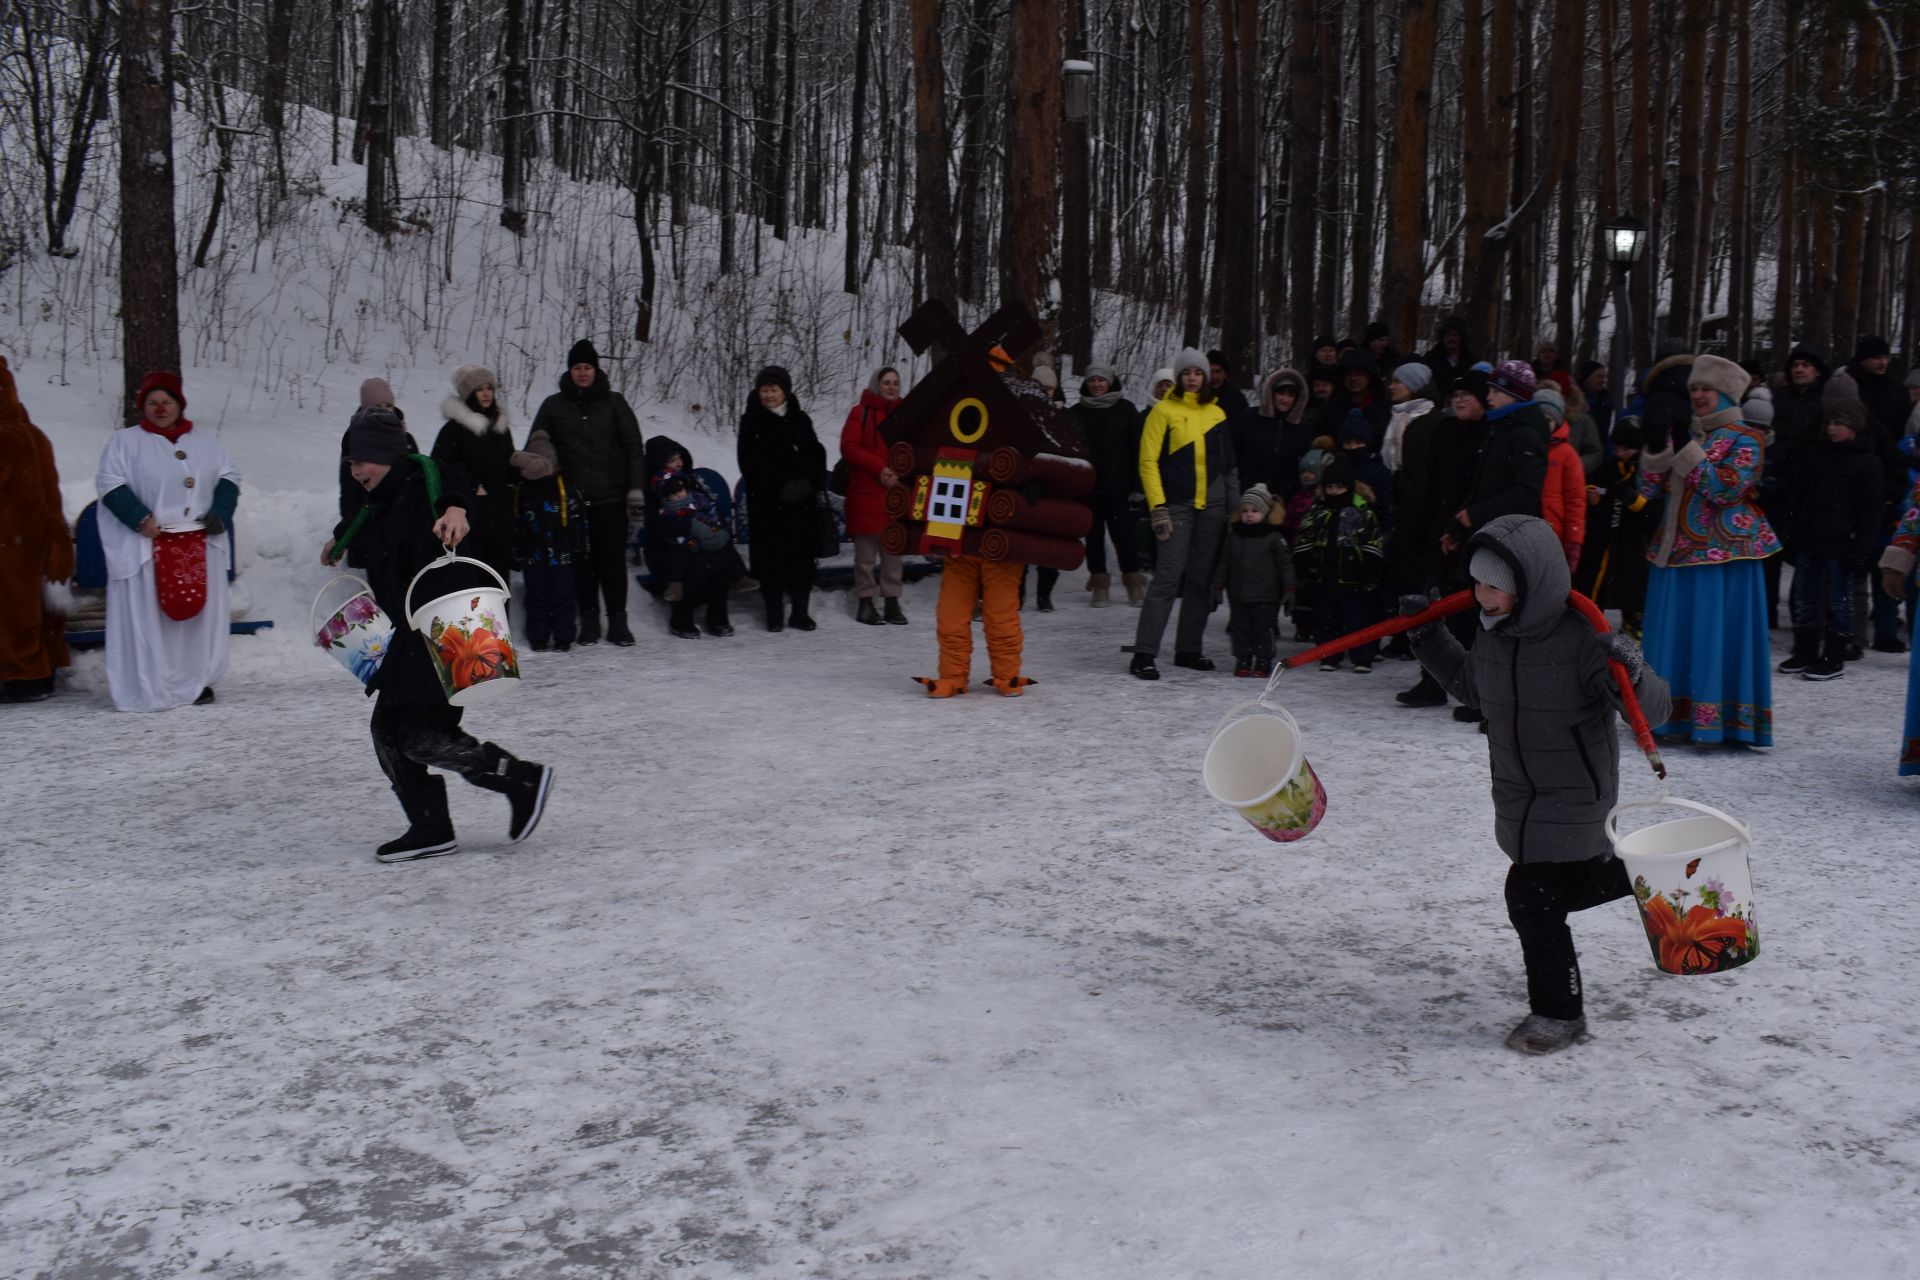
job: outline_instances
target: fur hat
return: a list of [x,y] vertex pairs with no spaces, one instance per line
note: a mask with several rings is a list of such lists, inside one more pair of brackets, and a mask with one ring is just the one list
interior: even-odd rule
[[379,377],[365,379],[359,390],[360,408],[366,408],[395,405],[396,399],[388,380]]
[[567,359],[568,369],[580,364],[588,364],[600,369],[600,357],[591,340],[583,338],[575,343],[570,349]]
[[1710,387],[1736,404],[1740,402],[1751,382],[1750,376],[1738,364],[1719,356],[1704,354],[1696,358],[1688,375],[1688,386],[1701,385]]
[[180,376],[170,371],[156,370],[144,375],[134,398],[136,406],[144,407],[144,403],[148,395],[155,390],[164,390],[184,409],[187,404]]
[[1530,365],[1520,360],[1507,360],[1501,362],[1494,370],[1489,380],[1490,388],[1501,391],[1519,400],[1532,399],[1537,388],[1537,379]]
[[1537,388],[1533,397],[1534,401],[1541,405],[1551,426],[1557,426],[1565,422],[1567,418],[1566,398],[1557,385],[1550,382]]
[[1844,369],[1833,374],[1826,383],[1822,393],[1821,413],[1823,418],[1838,421],[1858,432],[1864,430],[1867,422],[1867,409],[1859,396],[1857,383]]
[[398,416],[387,406],[370,406],[355,415],[347,431],[347,456],[350,461],[372,463],[391,466],[397,464],[407,453],[407,433]]
[[475,364],[459,366],[454,375],[453,382],[455,393],[463,400],[469,397],[481,386],[493,385],[497,386],[494,374],[486,367]]
[[1877,335],[1862,335],[1857,339],[1853,355],[1855,361],[1890,355],[1891,349],[1886,339]]
[[1273,497],[1264,484],[1256,484],[1241,492],[1240,503],[1242,507],[1254,506],[1263,517],[1270,512],[1273,506]]
[[1472,578],[1490,587],[1512,594],[1517,594],[1517,585],[1513,568],[1506,558],[1490,547],[1482,546],[1474,550],[1469,563],[1469,571]]
[[1411,393],[1416,396],[1429,387],[1433,380],[1432,370],[1425,363],[1417,361],[1410,361],[1397,367],[1392,374],[1392,379],[1401,383]]

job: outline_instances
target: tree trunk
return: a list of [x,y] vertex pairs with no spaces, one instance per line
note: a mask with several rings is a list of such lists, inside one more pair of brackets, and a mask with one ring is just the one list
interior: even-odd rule
[[1477,333],[1492,343],[1501,330],[1500,283],[1511,236],[1509,193],[1514,162],[1513,134],[1515,111],[1515,0],[1491,0],[1492,23],[1487,42],[1487,118],[1482,139],[1484,147],[1476,164],[1471,134],[1465,151],[1466,179],[1472,202],[1467,221],[1469,263],[1468,276],[1469,317]]
[[[1653,93],[1648,52],[1651,48],[1651,0],[1629,0],[1629,43],[1632,80],[1628,151],[1631,158],[1626,210],[1648,223],[1647,250],[1629,280],[1630,307],[1635,320],[1627,329],[1636,344],[1628,359],[1641,370],[1648,368],[1652,346],[1653,244],[1656,235],[1654,197]],[[1628,397],[1628,387],[1613,388],[1615,402],[1624,406]]]
[[[1864,269],[1869,255],[1868,200],[1860,190],[1872,180],[1868,172],[1850,171],[1839,174],[1842,190],[1837,200],[1841,233],[1836,257],[1837,283],[1834,300],[1834,354],[1837,361],[1863,331],[1862,321],[1873,314],[1868,293],[1872,290],[1871,275]],[[1872,100],[1879,96],[1880,24],[1870,19],[1859,27],[1854,73],[1846,90],[1848,96]]]
[[1021,0],[1015,10],[1012,81],[1014,98],[1009,141],[1010,221],[1004,236],[1013,297],[1036,315],[1051,339],[1054,319],[1052,303],[1053,249],[1058,220],[1057,182],[1061,112],[1060,66],[1062,61],[1060,0]]
[[790,227],[790,213],[794,163],[797,96],[797,44],[795,28],[794,0],[785,0],[785,40],[784,51],[785,71],[774,204],[773,233],[775,238],[784,241],[788,238]]
[[[719,274],[730,275],[736,270],[736,217],[735,166],[737,162],[731,95],[733,49],[732,0],[719,0],[719,34],[716,94],[719,135]],[[858,243],[858,227],[850,204],[849,238],[851,263],[852,247]],[[866,42],[863,38],[860,50],[863,59],[866,52]],[[871,0],[862,0],[870,6]]]
[[1751,23],[1739,21],[1736,25],[1734,131],[1729,223],[1728,346],[1734,352],[1756,351],[1755,337],[1751,219],[1751,169],[1753,162],[1751,143]]
[[[1809,280],[1805,325],[1808,340],[1832,351],[1836,337],[1833,326],[1838,282],[1834,220],[1830,197],[1810,201]],[[1829,0],[1825,15],[1818,95],[1821,105],[1835,109],[1842,106],[1841,68],[1847,27],[1848,0]],[[1809,175],[1811,187],[1831,192],[1836,184],[1836,173],[1830,158],[1816,158]]]
[[1186,49],[1189,61],[1188,145],[1183,254],[1183,344],[1191,348],[1201,342],[1204,283],[1205,232],[1208,199],[1207,176],[1208,144],[1209,78],[1206,61],[1205,0],[1188,0]]
[[[1688,310],[1694,326],[1692,332],[1697,335],[1705,323],[1711,300],[1710,285],[1718,208],[1720,153],[1725,103],[1725,85],[1728,69],[1726,36],[1720,35],[1707,65],[1711,68],[1711,85],[1700,88],[1707,96],[1701,144],[1699,221],[1695,237],[1694,266],[1688,281]],[[1710,10],[1708,25],[1724,33],[1727,26],[1725,0],[1721,1],[1717,15]]]
[[865,160],[866,112],[872,32],[872,0],[859,0],[857,15],[857,31],[846,194],[845,252],[843,276],[843,291],[852,294],[860,293],[861,193]]
[[1358,341],[1371,316],[1371,295],[1375,282],[1374,257],[1377,156],[1379,145],[1376,112],[1377,75],[1375,37],[1377,0],[1359,0],[1356,38],[1359,66],[1356,88],[1358,99],[1354,150],[1356,175],[1352,235],[1352,279],[1347,331]]
[[1428,130],[1437,32],[1438,0],[1401,0],[1402,50],[1396,73],[1395,105],[1382,294],[1382,317],[1394,337],[1411,355],[1419,325],[1419,305],[1424,279],[1424,249],[1427,238],[1424,206],[1427,188]]
[[[1796,200],[1800,177],[1800,162],[1795,150],[1790,146],[1782,149],[1778,192],[1779,214],[1775,293],[1769,339],[1775,365],[1784,365],[1794,340],[1795,254],[1797,225]],[[1784,96],[1789,103],[1798,97],[1800,56],[1797,47],[1800,28],[1800,0],[1785,0],[1783,11],[1783,45],[1786,51],[1784,73]]]
[[294,0],[271,0],[266,31],[265,61],[260,79],[260,109],[262,125],[268,130],[273,156],[274,180],[277,196],[284,200],[288,195],[284,140],[285,110],[294,16]]
[[1291,132],[1292,163],[1288,187],[1288,273],[1284,291],[1291,300],[1288,344],[1295,366],[1305,371],[1311,356],[1310,344],[1314,335],[1314,269],[1318,219],[1314,205],[1318,184],[1322,71],[1319,56],[1319,9],[1316,0],[1294,0],[1289,63],[1291,78],[1289,121]]
[[1342,127],[1343,123],[1342,87],[1345,79],[1338,8],[1331,8],[1322,15],[1318,30],[1320,39],[1318,55],[1323,65],[1333,71],[1332,79],[1325,84],[1322,101],[1322,151],[1319,170],[1320,186],[1316,200],[1321,224],[1320,237],[1319,275],[1314,293],[1316,326],[1330,332],[1334,332],[1343,254],[1339,226]]
[[924,297],[954,304],[954,243],[951,200],[946,167],[950,144],[946,108],[941,32],[943,0],[911,0],[915,97],[915,215],[920,251],[925,264]]
[[1259,68],[1258,0],[1221,0],[1223,54],[1235,73],[1237,89],[1231,99],[1222,99],[1222,137],[1233,139],[1237,162],[1224,165],[1219,181],[1223,233],[1216,245],[1223,285],[1221,346],[1236,370],[1251,377],[1257,375],[1260,329],[1256,285],[1260,275],[1259,202],[1261,171],[1257,105]]
[[1545,139],[1551,155],[1547,187],[1558,192],[1558,217],[1555,236],[1556,266],[1552,336],[1570,365],[1576,347],[1574,306],[1576,277],[1583,268],[1592,276],[1586,243],[1578,237],[1579,143],[1581,139],[1583,70],[1587,40],[1587,0],[1555,0],[1549,80],[1546,104]]
[[178,279],[175,236],[172,117],[170,89],[172,22],[171,0],[120,0],[120,188],[121,312],[123,331],[123,421],[132,422],[138,414],[132,400],[145,373],[152,370],[179,372]]
[[[1092,359],[1091,239],[1089,121],[1084,119],[1063,123],[1062,173],[1063,183],[1060,279],[1062,298],[1058,347],[1072,359],[1075,368],[1083,370]],[[1083,0],[1063,0],[1067,31],[1066,56],[1072,60],[1085,57]]]
[[979,301],[985,292],[987,255],[982,153],[984,148],[987,101],[987,85],[993,49],[991,21],[994,0],[974,0],[967,27],[967,44],[963,62],[960,104],[962,119],[957,193],[959,234],[956,286],[959,296],[969,301]]
[[505,0],[505,61],[501,145],[502,208],[500,215],[500,225],[516,235],[524,234],[528,223],[524,185],[525,181],[527,117],[530,106],[530,87],[525,34],[525,0]]
[[393,172],[392,84],[390,43],[394,37],[394,0],[370,0],[368,11],[368,32],[363,87],[366,180],[364,222],[371,229],[385,234],[396,224],[391,205],[390,177]]

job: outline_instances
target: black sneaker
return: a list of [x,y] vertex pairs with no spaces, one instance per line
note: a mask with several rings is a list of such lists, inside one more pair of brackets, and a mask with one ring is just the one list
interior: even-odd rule
[[796,630],[810,632],[817,630],[818,623],[807,614],[795,612],[789,616],[787,625]]
[[1372,669],[1372,664],[1360,661],[1355,661],[1351,668],[1354,673],[1361,674],[1371,673]]
[[1211,671],[1216,669],[1216,664],[1211,660],[1198,653],[1176,653],[1174,659],[1174,666],[1199,671]]
[[1142,680],[1155,681],[1161,678],[1155,660],[1155,655],[1140,653],[1133,656],[1129,668],[1131,674]]
[[459,852],[457,841],[450,827],[438,830],[422,830],[411,827],[405,835],[380,845],[375,854],[376,860],[384,864],[412,861],[450,855]]
[[1837,659],[1822,656],[1813,660],[1799,673],[1802,679],[1812,681],[1829,681],[1843,676],[1845,664]]
[[634,636],[625,620],[621,619],[611,624],[606,635],[607,642],[620,647],[631,647],[635,645],[636,641]]
[[1484,723],[1485,717],[1479,708],[1464,706],[1454,708],[1452,715],[1455,721],[1463,723]]
[[1804,673],[1814,660],[1803,655],[1795,654],[1785,659],[1775,667],[1775,671],[1780,674],[1795,675]]
[[672,623],[669,628],[671,636],[684,639],[695,639],[702,638],[702,634],[691,622],[686,623]]
[[506,793],[511,807],[509,843],[518,843],[530,836],[541,819],[555,772],[549,767],[525,761],[516,761],[509,767]]

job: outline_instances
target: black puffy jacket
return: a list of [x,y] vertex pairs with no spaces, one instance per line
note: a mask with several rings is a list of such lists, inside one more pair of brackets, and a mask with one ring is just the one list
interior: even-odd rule
[[569,373],[561,375],[559,391],[543,400],[530,428],[529,451],[542,452],[533,438],[545,434],[567,483],[591,502],[640,501],[647,489],[647,471],[637,419],[624,397],[610,391],[604,372],[597,372],[593,385],[583,389],[574,384]]
[[[1602,643],[1586,621],[1566,605],[1572,584],[1561,545],[1551,526],[1537,517],[1505,516],[1475,533],[1470,546],[1489,548],[1508,562],[1516,582],[1517,611],[1506,623],[1480,633],[1469,651],[1444,627],[1433,627],[1414,646],[1419,662],[1457,699],[1485,713],[1498,845],[1517,863],[1567,862],[1599,857],[1610,852],[1603,821],[1617,799],[1619,747],[1615,714],[1620,702]],[[1666,681],[1649,669],[1634,690],[1650,724],[1662,724],[1672,712]]]

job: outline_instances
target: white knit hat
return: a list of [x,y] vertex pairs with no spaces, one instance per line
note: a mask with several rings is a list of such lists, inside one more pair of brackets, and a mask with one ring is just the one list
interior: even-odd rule
[[1517,587],[1513,568],[1505,558],[1492,548],[1483,546],[1475,550],[1470,560],[1469,569],[1472,578],[1493,588],[1512,594],[1517,594]]

